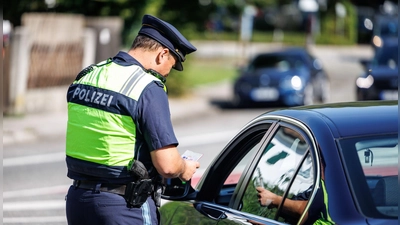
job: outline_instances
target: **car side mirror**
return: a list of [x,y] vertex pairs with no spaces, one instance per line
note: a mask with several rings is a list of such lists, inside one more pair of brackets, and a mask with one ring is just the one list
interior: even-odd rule
[[164,190],[163,191],[161,195],[161,198],[167,200],[187,200],[194,199],[196,194],[196,192],[191,186],[191,180],[187,181],[188,182],[183,182],[178,178],[169,178],[167,179],[163,179]]

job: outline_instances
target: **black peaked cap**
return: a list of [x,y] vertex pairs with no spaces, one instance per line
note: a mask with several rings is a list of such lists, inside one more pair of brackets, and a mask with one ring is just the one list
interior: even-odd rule
[[186,61],[185,60],[185,56],[197,50],[175,27],[168,23],[160,19],[150,15],[144,15],[142,21],[142,26],[138,33],[149,37],[157,41],[161,44],[166,47],[175,55],[176,55],[178,60],[173,68],[181,72],[183,69],[182,62]]

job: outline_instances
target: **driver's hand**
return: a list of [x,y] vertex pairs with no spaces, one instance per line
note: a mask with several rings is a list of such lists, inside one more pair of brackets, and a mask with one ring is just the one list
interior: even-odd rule
[[[258,200],[261,206],[267,207],[271,205],[272,206],[274,205],[273,203],[276,198],[277,195],[262,187],[256,187]],[[272,205],[271,204],[272,202]]]

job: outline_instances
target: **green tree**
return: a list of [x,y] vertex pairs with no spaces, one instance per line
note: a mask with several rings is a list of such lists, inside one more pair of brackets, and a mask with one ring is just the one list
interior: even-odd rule
[[81,14],[87,16],[116,16],[121,17],[124,21],[124,27],[122,35],[124,43],[129,43],[133,40],[127,40],[127,38],[132,29],[132,27],[139,26],[143,11],[147,6],[149,1],[143,0],[117,0],[113,1],[109,0],[54,0],[55,4],[54,5],[48,4],[43,0],[13,0],[6,5],[3,16],[4,20],[9,20],[15,26],[21,26],[21,17],[23,13],[30,12],[43,12],[62,13]]
[[[352,4],[350,0],[333,0],[328,2],[327,9],[325,12],[321,12],[321,35],[317,39],[317,43],[324,44],[352,44],[356,43],[357,39],[357,17],[354,5]],[[337,17],[335,8],[337,3],[343,4],[346,10],[346,15],[344,19],[343,17],[344,22],[343,27],[341,32],[338,32],[338,26],[339,26]]]

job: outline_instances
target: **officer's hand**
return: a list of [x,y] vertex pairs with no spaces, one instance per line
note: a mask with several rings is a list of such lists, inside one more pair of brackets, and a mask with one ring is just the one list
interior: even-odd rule
[[183,159],[184,165],[184,170],[179,177],[182,181],[187,181],[191,179],[193,175],[200,166],[200,163],[196,161],[188,160]]

